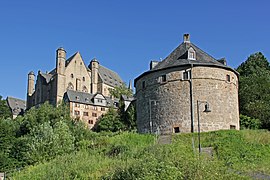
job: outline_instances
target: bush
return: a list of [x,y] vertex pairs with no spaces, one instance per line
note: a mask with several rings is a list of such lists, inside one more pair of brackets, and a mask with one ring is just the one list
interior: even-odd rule
[[240,128],[243,129],[259,129],[261,126],[261,121],[258,119],[249,117],[245,115],[240,114]]

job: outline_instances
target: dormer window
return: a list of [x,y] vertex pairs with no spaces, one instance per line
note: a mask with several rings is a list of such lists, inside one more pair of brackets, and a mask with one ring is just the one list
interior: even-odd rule
[[196,60],[196,52],[195,51],[191,46],[188,51],[188,59],[191,60]]
[[76,100],[80,100],[80,97],[78,96],[76,96]]

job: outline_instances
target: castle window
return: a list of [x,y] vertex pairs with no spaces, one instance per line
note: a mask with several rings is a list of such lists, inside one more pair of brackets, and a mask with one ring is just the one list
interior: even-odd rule
[[79,116],[80,115],[80,111],[74,111],[76,116]]
[[188,51],[188,59],[191,60],[196,60],[196,52],[195,51],[191,46]]
[[88,109],[89,109],[88,105],[84,105],[86,106],[83,108]]
[[103,100],[102,99],[98,99],[96,100],[100,103],[103,103]]
[[78,96],[76,96],[76,100],[80,100],[80,97]]
[[84,92],[88,92],[87,88],[85,87],[87,86],[83,86],[82,92],[83,91]]
[[88,122],[89,124],[93,124],[93,120],[89,120]]
[[101,107],[101,111],[105,111],[105,108],[103,107]]
[[190,52],[189,55],[189,59],[195,59],[195,53],[194,52]]
[[143,81],[142,83],[142,87],[144,90],[145,86],[145,81]]
[[83,112],[83,116],[88,116],[88,112]]
[[97,107],[95,106],[94,105],[93,110],[97,110]]
[[71,74],[71,78],[74,78],[74,76],[75,75]]
[[97,117],[97,113],[92,113],[92,117]]
[[234,125],[230,125],[230,129],[236,129],[236,126]]
[[229,82],[231,81],[230,77],[231,76],[227,74],[226,77],[226,81]]
[[73,84],[71,83],[69,83],[67,89],[69,90],[73,90],[74,88]]
[[81,78],[84,80],[82,81],[85,81],[85,77]]
[[75,107],[80,107],[80,104],[76,103],[75,102]]
[[185,71],[184,73],[183,71],[183,80],[188,80],[190,78],[189,73],[189,71]]
[[114,101],[114,106],[117,107],[119,106],[119,103],[115,102]]
[[174,127],[174,133],[180,133],[180,128],[178,127]]
[[162,75],[160,78],[160,82],[163,83],[167,81],[167,76],[166,75]]

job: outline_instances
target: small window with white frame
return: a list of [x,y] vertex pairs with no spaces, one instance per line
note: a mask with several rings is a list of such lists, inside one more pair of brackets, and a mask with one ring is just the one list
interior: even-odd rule
[[188,51],[188,59],[191,60],[196,60],[196,52],[195,51],[191,46]]

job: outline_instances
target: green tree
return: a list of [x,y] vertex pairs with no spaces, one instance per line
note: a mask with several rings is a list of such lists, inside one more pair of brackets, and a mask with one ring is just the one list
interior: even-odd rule
[[240,114],[240,125],[241,129],[259,129],[261,125],[261,123],[259,119],[252,118],[245,115]]
[[18,125],[16,122],[9,119],[4,119],[0,120],[0,171],[3,172],[4,172],[16,166],[17,161],[13,158],[10,155],[12,150],[13,150],[15,142],[16,142],[16,133],[18,129]]
[[236,69],[240,73],[239,86],[240,113],[248,116],[252,118],[260,119],[262,126],[260,127],[270,129],[270,68],[269,63],[262,53],[258,51],[258,53],[253,54],[244,62]]
[[123,102],[121,101],[120,100],[120,105],[118,111],[118,113],[120,117],[120,119],[123,123],[125,125],[124,130],[135,130],[136,128],[136,112],[135,105],[131,103],[126,111],[125,110],[125,106]]
[[7,101],[1,98],[3,97],[0,95],[0,119],[3,119],[12,117],[11,111],[10,110],[7,104]]
[[40,162],[46,160],[52,159],[58,155],[62,155],[62,154],[71,152],[74,148],[74,138],[71,133],[66,123],[62,121],[58,121],[60,122],[55,123],[54,127],[49,124],[49,122],[45,122],[33,128],[31,132],[28,136],[29,136],[28,146],[30,151],[27,154],[28,158],[31,163]]
[[122,84],[122,85],[118,87],[117,85],[114,89],[109,89],[110,94],[114,97],[117,98],[119,98],[120,100],[121,95],[125,95],[129,97],[131,97],[133,94],[132,90],[127,88],[125,84]]
[[101,118],[98,122],[95,128],[94,129],[98,132],[103,131],[107,131],[116,132],[124,129],[124,127],[125,127],[123,123],[120,119],[120,117],[117,111],[112,108],[109,108],[108,112],[102,117]]

